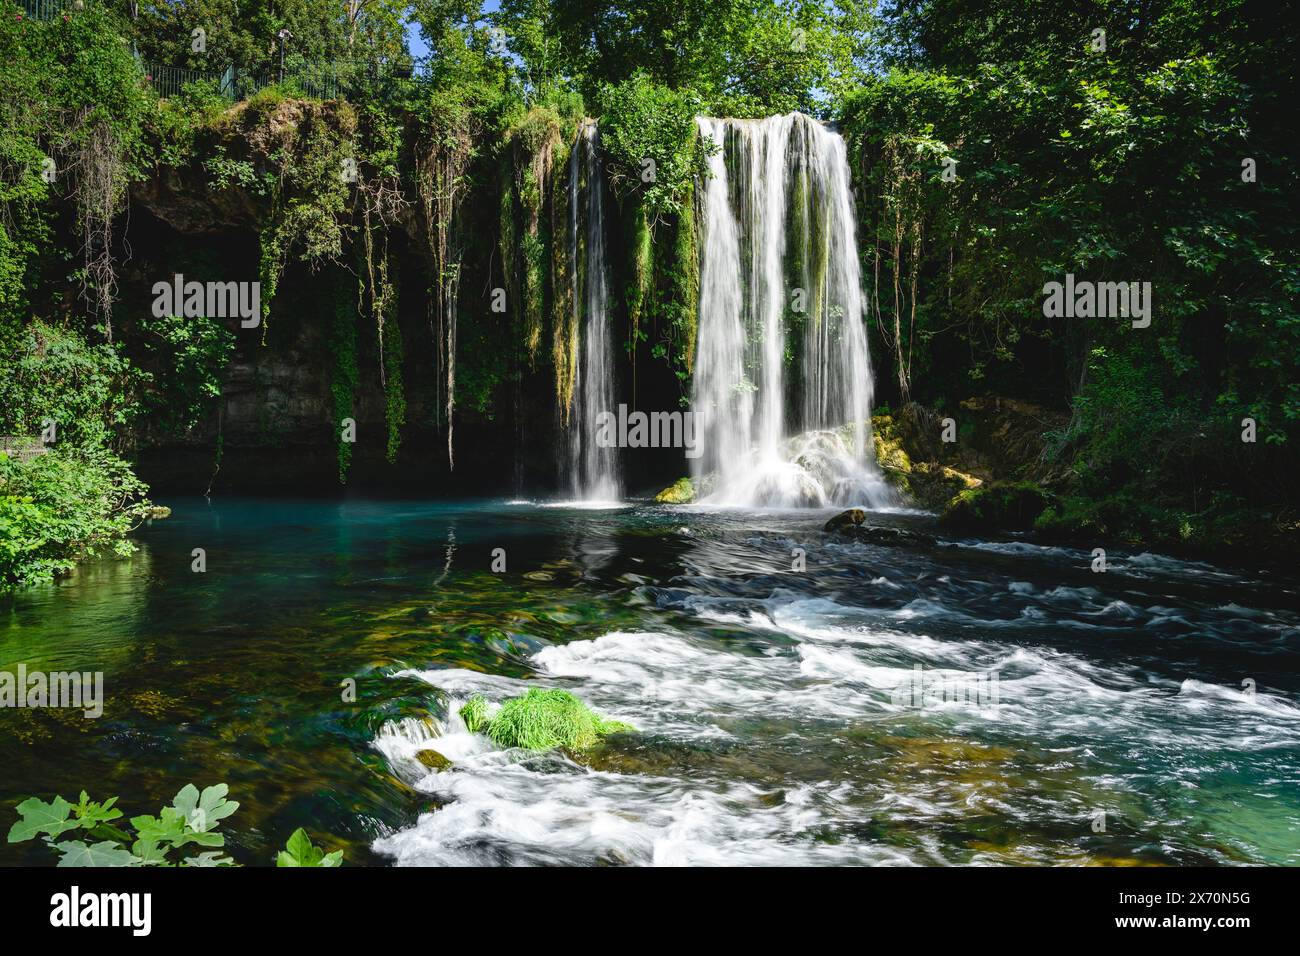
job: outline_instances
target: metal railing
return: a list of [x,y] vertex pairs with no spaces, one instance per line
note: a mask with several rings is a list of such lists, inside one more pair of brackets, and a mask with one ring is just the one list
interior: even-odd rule
[[33,458],[46,453],[49,449],[40,437],[0,435],[0,453],[19,461],[27,461]]
[[80,1],[84,9],[84,0],[17,0],[18,5],[23,8],[27,18],[38,20],[51,20],[65,11],[74,11],[78,9],[77,5]]
[[227,69],[224,74],[163,65],[141,63],[145,79],[161,97],[169,97],[179,95],[184,87],[193,83],[205,81],[216,81],[221,94],[234,99],[233,69]]
[[406,80],[422,81],[426,78],[422,71],[412,66],[385,65],[381,66],[357,62],[340,61],[333,63],[297,65],[284,71],[282,82],[280,70],[240,71],[228,66],[224,71],[195,70],[152,63],[142,63],[145,79],[163,97],[177,96],[186,85],[201,81],[215,84],[221,95],[234,102],[248,98],[269,86],[282,85],[311,97],[322,99],[347,98],[384,84]]

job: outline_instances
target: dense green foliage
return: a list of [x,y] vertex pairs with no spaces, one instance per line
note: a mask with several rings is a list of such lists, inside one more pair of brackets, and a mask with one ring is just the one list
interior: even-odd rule
[[[221,867],[239,865],[222,851],[226,836],[218,830],[221,821],[236,812],[240,803],[226,799],[228,787],[223,783],[200,790],[189,783],[156,816],[140,815],[129,819],[130,832],[117,822],[124,816],[115,796],[102,802],[92,801],[84,790],[75,804],[57,795],[50,803],[31,796],[16,807],[20,818],[9,829],[8,843],[24,842],[39,837],[60,856],[57,866],[98,867],[173,866]],[[336,867],[342,864],[342,850],[326,854],[314,845],[301,827],[293,834],[275,862],[278,867]],[[59,839],[67,834],[83,839]]]
[[813,0],[758,0],[691,0],[670,4],[639,3],[626,0],[579,0],[551,5],[550,22],[556,30],[566,67],[581,78],[583,93],[594,97],[605,84],[616,85],[643,71],[653,81],[675,90],[693,91],[715,115],[755,116],[798,109],[813,111],[830,96],[851,87],[862,75],[862,62],[869,52],[872,3],[844,0],[833,5]]
[[0,589],[43,581],[69,569],[80,559],[110,553],[125,556],[135,549],[124,537],[147,516],[149,506],[144,499],[145,489],[125,461],[105,449],[76,449],[69,447],[57,449],[23,462],[0,453]]
[[144,487],[113,448],[138,412],[143,376],[133,370],[116,344],[90,345],[74,333],[37,322],[14,333],[0,354],[0,434],[52,438],[52,448],[27,460],[0,453],[0,589],[43,581],[71,568],[78,559],[106,553],[127,554],[134,548],[122,537],[143,519],[148,509]]
[[[1074,410],[1069,427],[1054,437],[1053,454],[1073,472],[1067,505],[1076,527],[1152,538],[1195,539],[1224,512],[1267,502],[1257,519],[1285,523],[1295,496],[1278,493],[1296,467],[1300,425],[1300,326],[1294,146],[1284,119],[1295,97],[1294,57],[1268,26],[1236,2],[1131,4],[1106,2],[1075,10],[1052,3],[983,3],[974,17],[964,3],[900,4],[906,14],[885,21],[891,67],[843,102],[844,124],[867,188],[860,193],[874,323],[894,396],[948,405],[972,393],[1016,394]],[[1122,318],[1045,318],[1044,284],[1069,274],[1081,280],[1152,283],[1151,327],[1135,328]],[[1241,441],[1246,417],[1258,424],[1257,442]],[[1257,182],[1243,175],[1247,158],[1257,167]],[[1106,31],[1102,51],[1093,30]]]
[[[559,423],[572,411],[578,339],[574,291],[583,283],[567,194],[571,151],[584,121],[599,120],[613,289],[628,397],[684,402],[694,359],[699,297],[697,196],[711,144],[697,135],[696,115],[759,116],[798,108],[837,122],[849,143],[879,399],[951,410],[969,396],[1001,394],[1070,413],[1069,424],[1047,436],[1056,503],[1039,524],[1063,532],[1211,543],[1229,527],[1293,527],[1300,404],[1296,186],[1288,110],[1296,95],[1293,40],[1239,1],[1067,4],[989,0],[625,2],[621,0],[416,0],[147,3],[89,2],[37,23],[14,7],[0,22],[6,78],[0,100],[0,433],[32,438],[54,421],[57,451],[4,469],[4,586],[41,580],[109,547],[143,515],[143,491],[122,460],[168,442],[205,445],[220,464],[230,366],[259,366],[259,348],[298,363],[296,317],[322,307],[319,338],[329,355],[327,407],[319,425],[338,437],[338,479],[347,481],[356,449],[341,437],[346,418],[393,463],[418,429],[438,435],[454,468],[457,423],[522,425],[534,396],[552,394]],[[261,280],[260,329],[246,333],[228,320],[151,314],[148,282],[183,268],[187,274]],[[1043,286],[1070,273],[1082,280],[1151,282],[1154,314],[1149,329],[1110,319],[1044,317]],[[136,191],[168,224],[125,215]],[[402,35],[409,21],[428,51],[415,63]],[[311,97],[325,75],[340,99]],[[1249,419],[1258,439],[1240,440]]]

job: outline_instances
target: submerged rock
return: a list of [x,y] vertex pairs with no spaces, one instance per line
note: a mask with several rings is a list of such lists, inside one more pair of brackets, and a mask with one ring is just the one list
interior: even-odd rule
[[415,757],[423,766],[436,771],[442,771],[452,767],[452,761],[437,751],[430,748],[425,748],[416,753]]
[[691,478],[685,477],[680,479],[670,486],[659,492],[654,499],[656,503],[677,504],[684,504],[694,502],[696,494]]
[[864,525],[844,527],[834,531],[837,535],[866,543],[888,546],[931,546],[937,543],[936,539],[929,535],[900,528],[880,526],[870,526]]

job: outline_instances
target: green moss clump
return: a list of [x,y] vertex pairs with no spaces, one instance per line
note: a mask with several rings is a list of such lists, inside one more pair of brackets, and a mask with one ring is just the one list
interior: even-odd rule
[[675,504],[685,504],[694,501],[696,495],[692,479],[685,477],[680,479],[670,486],[659,492],[654,499],[656,503]]
[[552,222],[557,212],[551,199],[556,181],[564,178],[556,175],[558,156],[568,154],[562,147],[566,122],[551,108],[537,106],[524,113],[506,130],[502,155],[502,191],[500,215],[500,243],[509,307],[522,323],[522,333],[530,364],[535,361],[543,330],[548,286],[552,286]]
[[452,768],[452,761],[434,749],[426,748],[416,753],[416,757],[417,761],[427,768],[433,770],[440,772]]
[[913,469],[913,464],[894,425],[892,418],[886,415],[876,415],[872,421],[872,435],[877,461],[880,467],[898,483],[902,484]]
[[459,711],[470,732],[484,732],[499,747],[544,751],[559,747],[577,751],[590,749],[606,734],[635,731],[630,725],[602,718],[571,693],[559,689],[548,690],[530,689],[523,696],[506,700],[493,717],[487,715],[487,702],[480,696],[473,697]]
[[647,318],[653,313],[655,284],[654,265],[654,244],[649,222],[643,209],[638,205],[631,214],[631,233],[628,245],[630,260],[629,267],[630,281],[627,291],[627,304],[633,348],[637,340],[643,317]]

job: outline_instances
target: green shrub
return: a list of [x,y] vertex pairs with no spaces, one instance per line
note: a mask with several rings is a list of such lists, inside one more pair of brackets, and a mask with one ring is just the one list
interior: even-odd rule
[[313,844],[304,828],[299,828],[290,836],[285,849],[277,854],[276,867],[339,867],[342,861],[342,850],[327,853]]
[[133,370],[117,345],[106,343],[93,345],[71,330],[36,321],[0,347],[0,365],[5,371],[0,377],[0,434],[37,436],[47,422],[54,422],[56,442],[82,447],[107,446],[120,428],[135,420],[140,407],[133,397],[144,379]]
[[235,337],[217,318],[169,316],[161,318],[149,317],[140,321],[146,347],[152,361],[151,367],[166,371],[154,377],[154,384],[147,392],[145,403],[154,421],[167,433],[183,435],[201,421],[221,392],[222,377],[234,350]]
[[[655,84],[641,73],[632,78],[604,89],[600,124],[601,144],[605,154],[608,172],[615,191],[621,196],[635,195],[653,234],[655,224],[666,215],[679,213],[690,196],[695,177],[706,172],[705,149],[697,134],[695,119],[701,105],[695,95]],[[653,161],[653,178],[649,178],[647,161]]]
[[132,552],[135,545],[123,539],[147,514],[146,486],[132,473],[128,465],[110,452],[99,450],[56,449],[24,462],[0,453],[0,591],[50,580],[57,574],[68,570],[79,560],[111,552],[123,556]]

